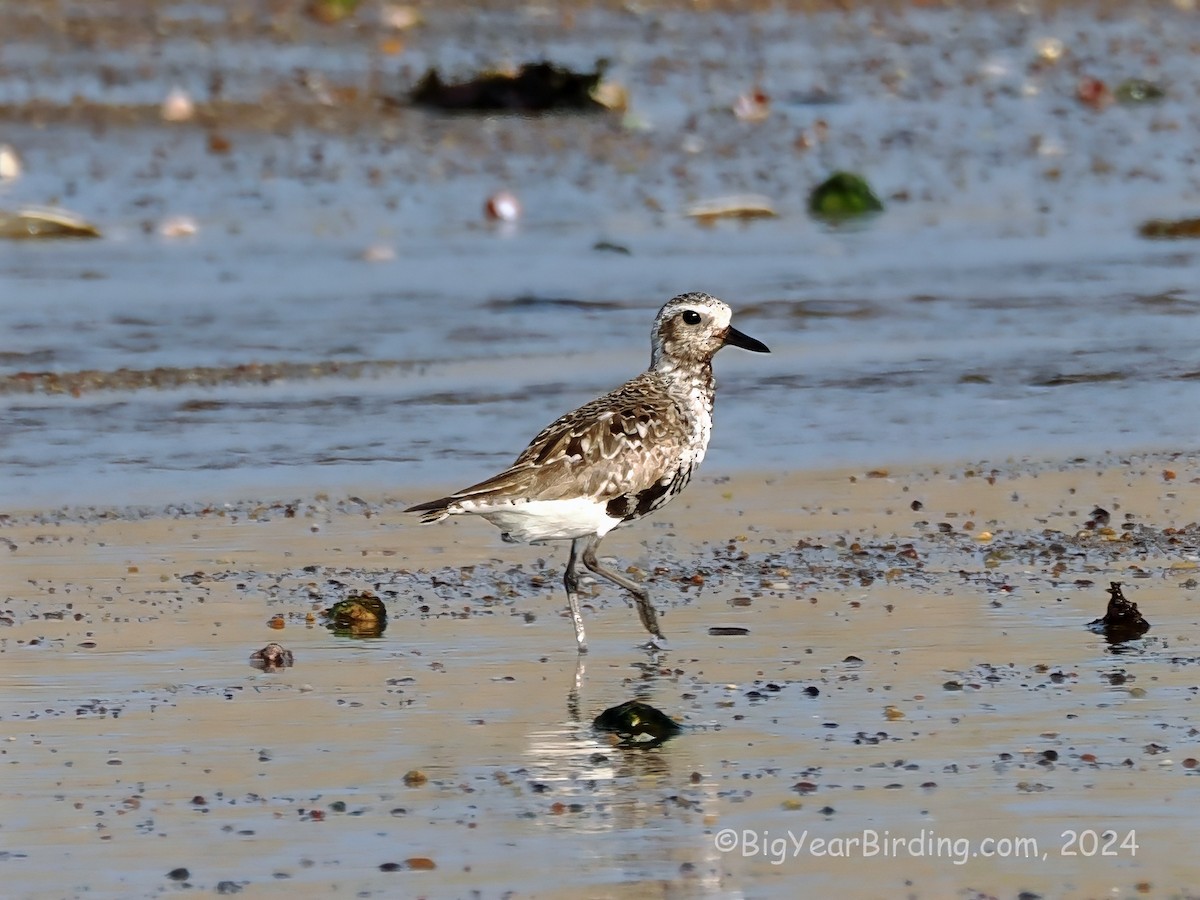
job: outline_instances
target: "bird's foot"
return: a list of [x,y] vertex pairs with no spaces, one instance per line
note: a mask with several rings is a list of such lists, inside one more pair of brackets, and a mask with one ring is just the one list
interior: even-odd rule
[[671,648],[666,638],[660,634],[655,634],[641,647],[644,649],[653,652],[660,652],[667,651]]

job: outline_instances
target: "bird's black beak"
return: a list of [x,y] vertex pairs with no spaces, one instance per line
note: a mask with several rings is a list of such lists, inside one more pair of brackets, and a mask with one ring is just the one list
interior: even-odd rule
[[754,352],[769,353],[769,348],[761,342],[743,333],[730,325],[726,331],[724,338],[724,344],[734,346]]

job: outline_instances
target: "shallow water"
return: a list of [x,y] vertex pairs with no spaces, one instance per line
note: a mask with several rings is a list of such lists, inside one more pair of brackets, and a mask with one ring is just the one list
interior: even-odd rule
[[[457,14],[432,15],[398,59],[363,54],[378,32],[314,29],[301,18],[258,10],[237,19],[192,3],[156,12],[160,35],[149,45],[98,15],[92,44],[62,58],[45,23],[17,29],[0,67],[0,96],[11,102],[3,137],[23,153],[27,175],[2,189],[0,204],[60,201],[99,223],[108,237],[96,243],[0,244],[0,374],[379,361],[376,374],[259,384],[243,373],[210,388],[95,390],[74,398],[15,392],[0,396],[2,500],[8,507],[176,496],[220,499],[297,484],[316,488],[470,482],[508,461],[545,422],[646,365],[649,323],[658,304],[680,290],[707,289],[739,308],[738,325],[773,346],[770,358],[727,351],[716,361],[722,389],[710,466],[728,469],[1195,445],[1200,384],[1194,244],[1140,240],[1135,229],[1144,218],[1195,213],[1196,16],[1166,10],[1101,20],[1081,10],[1048,17],[925,12],[750,16],[582,13],[567,29],[553,16],[494,13],[468,28]],[[420,111],[325,107],[317,82],[395,94],[429,63],[461,73],[487,59],[537,50],[584,67],[602,46],[633,97],[630,118],[447,118]],[[864,171],[888,204],[887,213],[862,227],[828,230],[803,214],[806,191],[834,167]],[[213,127],[154,125],[156,100],[181,81],[205,102],[209,68],[231,85],[221,103],[263,95],[280,134],[245,113],[217,113]],[[1159,78],[1171,91],[1162,104],[1091,111],[1073,97],[1080,75]],[[779,220],[703,228],[681,214],[691,201],[741,190],[766,194],[781,211]],[[526,215],[515,228],[484,223],[483,198],[503,184],[520,194]],[[728,107],[758,77],[775,102],[763,124],[737,122]],[[156,231],[170,215],[192,216],[198,235],[172,241]],[[47,128],[39,125],[68,94],[91,110]],[[1053,37],[1065,43],[1059,64],[1038,63],[1038,48]],[[359,255],[376,244],[396,253],[392,262],[366,263]],[[336,125],[302,116],[313,108],[349,117]],[[207,151],[210,130],[231,141],[228,154]],[[203,68],[196,49],[225,28]],[[629,255],[592,249],[602,240],[627,248]],[[82,75],[92,65],[107,73],[105,86]],[[693,47],[686,65],[664,48]]]

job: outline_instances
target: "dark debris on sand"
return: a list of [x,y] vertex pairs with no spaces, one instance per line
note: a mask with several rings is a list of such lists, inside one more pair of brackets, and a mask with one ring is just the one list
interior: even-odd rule
[[1140,614],[1137,604],[1124,597],[1121,582],[1111,582],[1108,591],[1110,596],[1105,617],[1090,622],[1087,628],[1099,634],[1103,634],[1110,643],[1121,643],[1142,637],[1151,627],[1147,620]]
[[600,83],[603,73],[601,65],[592,73],[577,72],[544,61],[524,64],[515,74],[499,73],[484,73],[464,82],[444,83],[436,69],[430,69],[408,96],[413,105],[457,112],[492,112],[537,113],[556,111],[585,112],[600,112],[607,109],[593,97],[593,92]]
[[616,733],[626,745],[655,746],[683,731],[681,726],[664,713],[649,704],[636,700],[631,700],[605,710],[594,719],[593,727],[600,731]]

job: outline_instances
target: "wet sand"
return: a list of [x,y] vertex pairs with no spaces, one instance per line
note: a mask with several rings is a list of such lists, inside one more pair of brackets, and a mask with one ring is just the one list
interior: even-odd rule
[[[1196,457],[1146,456],[723,476],[714,472],[650,521],[608,537],[602,550],[650,581],[672,649],[647,654],[636,617],[616,590],[601,588],[584,611],[593,651],[577,657],[560,583],[565,548],[503,545],[487,523],[463,520],[420,528],[398,511],[430,490],[156,507],[18,512],[4,519],[0,650],[4,812],[0,818],[0,867],[9,897],[136,897],[194,889],[252,895],[427,896],[784,896],[844,893],[855,896],[1187,896],[1195,876],[1186,846],[1194,819],[1198,746],[1191,715],[1198,688]],[[639,696],[688,726],[682,735],[653,750],[621,747],[589,726],[600,711]],[[308,617],[360,588],[384,598],[391,622],[379,639],[338,637]],[[1084,626],[1103,613],[1109,581],[1120,581],[1154,627],[1144,639],[1116,649]],[[249,654],[272,640],[294,651],[296,665],[273,673],[251,668]],[[711,626],[748,627],[746,636],[709,636]],[[1097,506],[1112,515],[1088,529]]]
[[[0,883],[4,897],[357,896],[1105,898],[1193,896],[1197,742],[1197,459],[1162,450],[1197,445],[1195,242],[1144,240],[1145,219],[1194,216],[1197,20],[1189,4],[950,7],[839,3],[833,16],[806,0],[745,15],[746,4],[495,5],[418,4],[424,25],[394,30],[371,4],[339,28],[312,22],[305,4],[25,4],[6,13],[0,119],[25,173],[0,187],[4,206],[62,203],[102,228],[105,240],[0,247],[0,335],[0,568]],[[602,549],[649,583],[672,649],[651,655],[624,596],[604,585],[584,610],[592,652],[578,657],[561,587],[565,548],[506,546],[485,522],[418,527],[401,508],[503,465],[536,427],[643,367],[648,317],[672,293],[692,286],[721,294],[774,353],[762,360],[721,355],[718,424],[702,480],[652,520],[608,537]],[[588,118],[458,117],[407,108],[402,99],[431,65],[451,77],[542,56],[589,71],[603,54],[632,102],[626,112]],[[826,228],[805,214],[808,191],[837,166],[866,172],[888,207],[868,228]],[[599,712],[636,696],[676,718],[686,730],[657,749],[625,747],[590,727]],[[385,602],[391,622],[381,637],[354,639],[323,627],[320,610],[367,589]],[[1153,624],[1145,638],[1115,647],[1084,627],[1103,613],[1112,580]],[[778,219],[701,227],[684,213],[697,201],[765,193]],[[1161,102],[1100,107],[1079,96],[1093,79],[1116,89],[1128,77],[1166,85]],[[482,221],[485,197],[507,185],[526,209],[515,229]],[[262,672],[249,657],[272,640],[294,652],[294,666]],[[765,122],[741,121],[734,106],[761,87],[774,103]],[[182,89],[195,101],[192,119],[165,122],[163,101]]]

